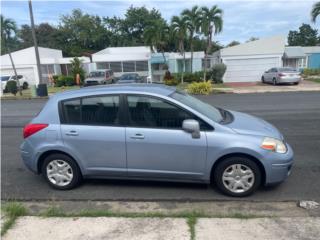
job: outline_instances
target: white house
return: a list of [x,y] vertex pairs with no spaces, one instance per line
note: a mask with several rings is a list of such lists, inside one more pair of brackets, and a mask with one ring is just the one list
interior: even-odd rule
[[[63,58],[61,50],[39,47],[39,52],[41,68],[42,78],[47,82],[49,74],[54,75],[62,74],[69,75],[70,73],[70,60],[73,58]],[[39,80],[34,47],[30,47],[25,49],[19,50],[11,53],[18,75],[23,75],[26,79],[30,85],[35,85],[39,83]],[[10,59],[9,55],[8,54],[0,56],[0,70],[2,76],[9,75],[14,75],[14,73]],[[82,62],[84,67],[86,71],[90,71],[90,59],[86,57],[81,57]]]
[[222,49],[216,52],[212,55],[214,63],[219,63],[223,62],[227,67],[227,69],[223,79],[224,82],[255,82],[260,80],[263,72],[270,68],[275,67],[282,67],[282,58],[284,54],[285,50],[286,36],[275,36],[245,43],[238,45]]
[[150,75],[150,69],[149,62],[151,55],[151,51],[150,47],[142,46],[136,47],[113,47],[107,48],[96,53],[92,55],[92,60],[96,65],[96,69],[112,69],[116,77],[120,76],[124,73],[129,72],[136,72],[142,76],[146,76]]

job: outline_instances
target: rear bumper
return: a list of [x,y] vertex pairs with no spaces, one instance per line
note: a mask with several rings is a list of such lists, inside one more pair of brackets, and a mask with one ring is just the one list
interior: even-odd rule
[[301,81],[301,78],[299,77],[292,77],[294,78],[288,77],[279,77],[278,79],[278,83],[296,83]]
[[293,151],[289,144],[287,144],[288,151],[285,154],[273,153],[275,155],[273,159],[264,159],[265,166],[266,178],[265,185],[272,185],[283,182],[291,173],[292,165],[293,165],[294,155]]

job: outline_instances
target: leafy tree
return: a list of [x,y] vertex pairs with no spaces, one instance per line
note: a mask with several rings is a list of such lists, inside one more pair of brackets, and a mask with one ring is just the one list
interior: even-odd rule
[[191,10],[187,9],[185,9],[182,13],[182,14],[188,22],[189,26],[189,36],[191,55],[191,72],[193,72],[192,69],[193,61],[194,43],[193,45],[194,38],[194,34],[199,31],[201,20],[201,12],[198,6],[196,5],[194,6],[193,6]]
[[108,46],[109,38],[106,30],[103,25],[101,18],[98,16],[93,16],[88,14],[84,14],[80,9],[76,9],[72,11],[71,15],[65,15],[61,17],[59,28],[58,26],[59,33],[57,37],[57,41],[66,55],[71,56],[77,56],[82,55],[83,52],[94,52],[102,49]]
[[161,51],[165,63],[166,63],[166,59],[164,54],[165,48],[167,44],[169,36],[169,28],[166,23],[165,21],[157,19],[153,21],[150,25],[145,28],[144,35],[143,33],[145,43],[150,46],[152,52],[156,52],[154,50]]
[[210,8],[210,9],[206,7],[202,7],[201,26],[201,30],[203,34],[207,37],[207,47],[205,53],[205,57],[204,78],[204,82],[206,79],[206,71],[207,65],[206,67],[207,62],[206,60],[210,50],[212,46],[212,37],[222,31],[223,24],[222,15],[223,11],[216,5]]
[[312,22],[316,23],[314,22],[316,22],[316,18],[320,15],[320,2],[318,2],[314,4],[311,12],[311,16]]
[[318,35],[318,30],[316,29],[312,29],[310,25],[308,24],[302,24],[299,29],[299,31],[289,31],[288,38],[288,42],[289,46],[316,46],[319,40],[318,39],[317,33]]
[[129,39],[131,39],[132,44],[136,45],[140,45],[144,43],[143,34],[145,30],[148,25],[157,21],[158,20],[163,20],[159,11],[155,9],[154,8],[149,11],[146,7],[135,7],[131,6],[127,11],[125,15],[124,24],[125,30],[127,31]]
[[76,77],[78,73],[79,75],[82,83],[84,81],[85,75],[85,71],[82,66],[82,60],[76,57],[74,58],[70,61],[71,63],[71,72],[74,80],[76,80]]
[[[37,37],[38,45],[42,47],[55,48],[60,48],[60,47],[57,42],[57,38],[59,34],[58,29],[48,23],[42,23],[39,25],[35,26],[35,32]],[[20,46],[21,48],[25,48],[30,47],[34,45],[33,42],[31,28],[29,25],[25,24],[26,25],[22,25],[17,34],[18,36],[21,41]]]
[[1,55],[8,53],[8,50],[12,50],[10,51],[17,49],[18,45],[18,41],[16,36],[17,30],[17,26],[14,20],[9,18],[5,18],[2,14],[0,15],[1,19]]
[[226,45],[226,47],[230,47],[235,46],[240,44],[240,42],[233,40],[235,41],[233,41]]
[[[1,53],[5,50],[6,50],[9,56],[15,76],[16,81],[14,81],[19,90],[20,95],[22,95],[22,90],[20,87],[20,83],[17,76],[17,72],[15,66],[11,53],[11,48],[13,44],[17,30],[17,28],[16,24],[12,19],[6,18],[2,15],[0,15],[1,21]],[[9,91],[16,95],[16,91],[15,93],[9,89]]]
[[185,50],[184,41],[186,37],[188,29],[189,30],[190,30],[190,26],[188,23],[187,19],[183,16],[173,16],[171,22],[171,26],[173,34],[177,37],[178,41],[178,48],[181,55],[183,55],[183,71],[181,75],[181,81],[183,84],[183,80],[185,69]]

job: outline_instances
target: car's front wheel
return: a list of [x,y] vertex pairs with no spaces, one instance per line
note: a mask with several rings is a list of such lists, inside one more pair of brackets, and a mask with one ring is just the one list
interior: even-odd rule
[[242,157],[231,157],[220,162],[214,171],[214,182],[220,191],[230,196],[237,197],[242,197],[247,196],[251,194],[260,186],[261,180],[261,173],[259,168],[255,162],[248,158]]
[[42,174],[49,184],[52,187],[60,190],[64,190],[71,189],[78,185],[81,181],[82,177],[80,170],[78,166],[73,159],[68,156],[64,154],[52,154],[45,158],[42,167]]

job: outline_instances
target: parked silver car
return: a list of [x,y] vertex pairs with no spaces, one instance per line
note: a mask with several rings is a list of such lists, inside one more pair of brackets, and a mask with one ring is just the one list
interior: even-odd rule
[[293,151],[282,135],[275,127],[263,120],[247,114],[214,107],[176,89],[156,84],[115,84],[103,87],[91,87],[60,93],[51,97],[41,112],[23,129],[24,140],[20,148],[23,161],[30,170],[36,173],[41,173],[52,187],[63,190],[72,188],[79,184],[82,178],[116,178],[213,183],[225,194],[238,197],[250,195],[261,185],[277,184],[285,180],[290,173],[293,162]]
[[272,68],[265,72],[262,77],[261,79],[263,83],[271,83],[274,85],[280,84],[283,83],[288,83],[297,84],[301,81],[301,77],[300,72],[293,68],[289,67],[283,67],[281,68]]
[[85,80],[84,82],[84,86],[99,85],[106,84],[110,84],[115,82],[115,78],[112,70],[108,69],[104,70],[98,70],[90,72],[88,76]]

